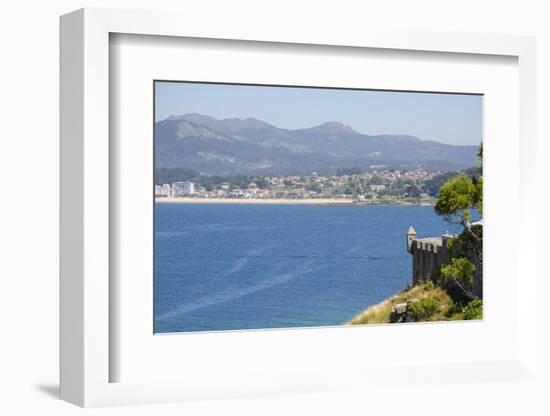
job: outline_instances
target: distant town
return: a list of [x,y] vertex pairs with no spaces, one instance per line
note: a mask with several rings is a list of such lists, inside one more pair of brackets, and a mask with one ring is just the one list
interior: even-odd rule
[[323,176],[313,172],[308,176],[243,176],[219,177],[199,176],[191,180],[163,183],[155,185],[155,196],[158,200],[184,198],[211,199],[237,199],[246,200],[250,199],[269,200],[282,199],[289,200],[322,199],[351,200],[355,202],[376,203],[431,203],[437,195],[440,183],[447,174],[419,169],[415,170],[387,170],[362,172],[354,168],[341,170],[336,176]]

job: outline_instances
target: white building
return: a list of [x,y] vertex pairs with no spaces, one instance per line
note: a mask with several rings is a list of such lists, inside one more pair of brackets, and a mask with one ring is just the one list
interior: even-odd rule
[[155,185],[155,196],[158,197],[171,197],[172,195],[172,188],[170,184],[165,184],[161,185]]
[[172,186],[169,184],[163,184],[162,187],[163,191],[162,191],[164,195],[168,197],[172,197],[173,195],[172,190]]
[[194,183],[192,182],[175,182],[172,184],[172,188],[173,196],[177,197],[178,196],[193,195],[194,193]]
[[371,191],[378,192],[385,190],[386,186],[384,185],[371,185],[369,186],[371,190]]

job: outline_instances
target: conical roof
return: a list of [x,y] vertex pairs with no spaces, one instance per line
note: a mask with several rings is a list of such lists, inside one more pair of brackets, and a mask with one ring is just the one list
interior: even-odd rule
[[412,226],[413,225],[411,225],[408,230],[407,234],[409,235],[413,234],[416,235],[416,231],[415,230]]

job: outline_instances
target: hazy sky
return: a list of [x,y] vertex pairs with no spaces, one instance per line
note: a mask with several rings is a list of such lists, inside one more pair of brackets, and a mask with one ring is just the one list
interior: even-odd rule
[[182,115],[186,113],[197,113],[218,118],[257,118],[281,128],[291,129],[312,127],[328,121],[337,121],[347,125],[364,134],[406,134],[450,144],[479,144],[482,137],[482,96],[473,95],[440,94],[353,90],[278,87],[162,82],[156,82],[156,120],[162,120],[171,115]]

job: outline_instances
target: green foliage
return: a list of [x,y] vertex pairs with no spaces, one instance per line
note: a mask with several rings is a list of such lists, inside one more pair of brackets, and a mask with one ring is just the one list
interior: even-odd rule
[[369,185],[379,185],[383,184],[383,182],[382,178],[376,175],[373,175],[368,182]]
[[483,142],[481,142],[480,145],[477,155],[479,159],[479,165],[478,170],[480,175],[484,174],[483,173],[483,167],[482,163],[483,159]]
[[[447,247],[449,251],[450,262],[442,266],[438,273],[443,283],[452,281],[453,286],[446,286],[455,299],[464,295],[468,299],[476,299],[477,297],[471,290],[476,270],[476,265],[481,268],[482,264],[482,241],[483,227],[479,225],[471,225],[471,210],[477,209],[481,215],[483,211],[483,184],[482,169],[483,143],[481,143],[478,151],[479,167],[469,176],[464,173],[448,179],[441,187],[435,209],[438,214],[445,216],[448,220],[462,224],[463,230],[461,234],[448,240]],[[458,296],[457,291],[461,292]]]
[[479,166],[474,174],[470,177],[465,173],[449,178],[441,187],[439,191],[439,198],[435,208],[436,212],[440,215],[444,215],[449,217],[456,216],[460,216],[460,222],[466,226],[470,223],[471,219],[469,210],[476,208],[482,214],[483,206],[483,184],[482,169],[483,143],[481,143],[478,153],[479,161]]
[[476,189],[474,197],[475,204],[481,215],[483,212],[483,177],[475,177],[473,182],[475,186]]
[[452,258],[450,263],[445,265],[441,267],[440,271],[440,275],[444,281],[447,280],[455,280],[460,284],[465,283],[468,285],[472,284],[474,279],[475,265],[468,258],[464,257],[460,257],[456,258]]
[[439,199],[435,207],[436,212],[440,215],[456,215],[460,213],[464,221],[470,222],[470,216],[468,209],[476,207],[477,197],[478,191],[472,180],[464,174],[462,174],[449,179],[440,189]]
[[349,195],[353,195],[355,196],[363,193],[363,191],[362,187],[358,184],[353,183],[349,183],[345,185],[343,189],[343,193]]
[[483,306],[481,300],[476,299],[469,303],[464,309],[463,315],[463,319],[468,320],[482,319]]
[[452,320],[475,320],[482,319],[483,315],[483,304],[481,299],[475,299],[465,304],[461,302],[455,302],[449,306],[445,313],[445,317]]
[[[430,281],[426,280],[413,286],[408,287],[402,291],[377,305],[373,305],[356,316],[349,321],[350,324],[392,323],[392,308],[398,304],[407,303],[407,312],[399,322],[438,321],[451,319],[446,316],[446,311],[454,304],[446,290],[442,288]],[[412,318],[409,314],[412,307]],[[460,308],[460,320],[462,310]]]
[[426,281],[422,283],[422,286],[423,290],[428,291],[432,290],[436,287],[435,286],[432,280],[426,280]]
[[311,191],[319,193],[322,191],[322,188],[320,184],[316,183],[314,183],[306,185],[305,189],[308,191]]
[[482,251],[483,227],[480,225],[473,225],[463,232],[456,236],[448,240],[447,245],[451,258],[454,257],[463,257],[465,252],[471,256],[474,256],[478,263],[482,262],[483,253]]
[[461,304],[459,303],[451,303],[453,304],[449,307],[445,313],[446,318],[452,318],[462,314],[463,312],[463,308]]
[[416,198],[420,196],[421,193],[421,189],[415,184],[413,184],[407,187],[407,195],[410,197]]
[[434,176],[432,179],[427,180],[424,184],[424,189],[430,196],[435,197],[439,197],[439,191],[442,185],[449,179],[457,175],[457,172],[448,172]]
[[407,313],[410,319],[416,322],[429,320],[440,308],[441,299],[438,296],[432,295],[410,303],[407,308]]
[[181,168],[161,168],[155,170],[155,184],[160,184],[191,180],[198,186],[204,186],[207,190],[211,190],[222,183],[228,183],[231,190],[232,189],[239,188],[244,189],[251,183],[255,183],[258,188],[263,189],[267,189],[271,186],[268,180],[263,176],[236,175],[230,176],[213,176],[201,175],[189,169]]
[[459,237],[457,236],[456,236],[449,238],[447,241],[447,249],[452,252],[456,247],[459,243]]

